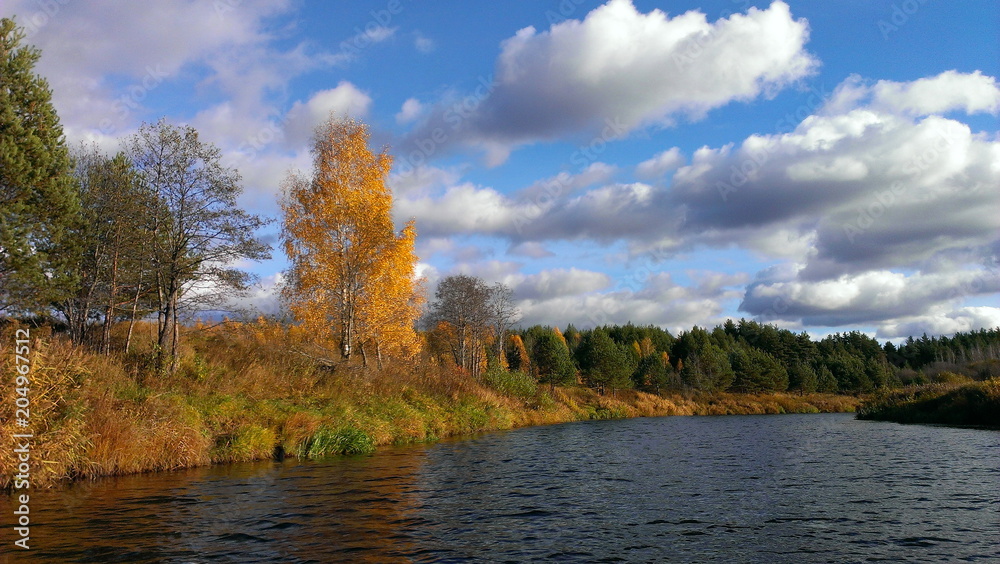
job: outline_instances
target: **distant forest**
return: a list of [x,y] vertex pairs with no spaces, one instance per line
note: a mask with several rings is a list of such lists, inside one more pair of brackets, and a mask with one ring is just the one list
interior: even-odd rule
[[676,336],[656,326],[606,326],[581,331],[570,325],[564,330],[540,326],[513,331],[505,349],[508,370],[528,372],[540,381],[555,384],[581,383],[604,392],[631,387],[654,393],[688,391],[755,393],[777,391],[847,393],[865,393],[912,384],[982,380],[1000,376],[1000,328],[958,333],[950,337],[911,337],[898,347],[889,342],[884,344],[860,332],[838,333],[815,341],[806,333],[797,333],[771,325],[740,319],[737,323],[730,320],[710,331],[697,327]]

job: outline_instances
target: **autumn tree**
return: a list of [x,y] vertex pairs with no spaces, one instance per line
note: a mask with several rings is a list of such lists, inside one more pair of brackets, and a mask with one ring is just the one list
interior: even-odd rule
[[0,22],[0,310],[37,311],[70,294],[76,283],[75,275],[67,260],[68,231],[78,222],[78,204],[71,174],[72,168],[61,125],[51,102],[51,92],[46,81],[34,73],[33,69],[40,56],[38,49],[21,45],[24,34],[11,19],[3,18]]
[[342,359],[349,360],[357,350],[366,365],[369,349],[381,361],[382,355],[409,357],[420,348],[414,326],[422,299],[419,282],[415,278],[415,228],[412,220],[397,234],[392,219],[392,195],[385,183],[393,161],[386,148],[375,154],[368,146],[370,134],[367,126],[359,121],[331,119],[316,128],[312,150],[313,168],[311,175],[290,172],[284,183],[281,204],[283,214],[282,243],[290,262],[283,298],[297,321],[316,338],[317,344],[338,351]]
[[507,334],[512,325],[521,319],[521,314],[514,301],[514,294],[512,288],[502,283],[498,282],[491,286],[487,304],[487,308],[492,335],[493,345],[492,358],[498,361],[504,356],[504,346],[507,340]]
[[455,364],[468,371],[474,376],[478,376],[479,359],[478,354],[489,329],[490,321],[489,301],[490,297],[490,287],[480,278],[462,274],[446,276],[438,284],[435,294],[435,300],[431,305],[429,316],[431,323],[446,330]]
[[530,371],[530,360],[523,341],[520,335],[516,334],[511,334],[508,340],[505,353],[508,366],[511,371],[521,371],[526,373]]
[[490,362],[499,363],[503,355],[507,332],[512,324],[520,317],[514,302],[512,289],[500,282],[489,286],[480,278],[463,274],[449,275],[439,282],[428,316],[428,322],[437,329],[448,328],[445,334],[450,337],[452,353],[456,364],[475,376],[480,374],[480,367],[483,363],[482,354],[487,346]]
[[223,165],[221,151],[215,146],[200,139],[197,131],[189,126],[174,126],[162,120],[154,124],[143,124],[128,143],[129,153],[140,187],[149,196],[147,212],[151,241],[149,252],[157,287],[159,368],[176,368],[175,353],[178,335],[178,315],[182,297],[197,284],[204,294],[206,286],[219,301],[245,290],[252,279],[249,274],[231,266],[237,260],[261,260],[269,258],[269,248],[255,237],[256,230],[266,224],[265,220],[238,207],[236,199],[242,192],[241,178],[237,170]]

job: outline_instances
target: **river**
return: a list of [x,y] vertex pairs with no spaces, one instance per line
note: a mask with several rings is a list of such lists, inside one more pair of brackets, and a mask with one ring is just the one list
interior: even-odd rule
[[982,430],[858,421],[848,414],[656,418],[562,424],[383,450],[373,456],[228,465],[99,480],[31,494],[31,551],[12,552],[13,533],[6,527],[3,550],[11,562],[544,562],[816,562],[1000,560],[1000,432]]

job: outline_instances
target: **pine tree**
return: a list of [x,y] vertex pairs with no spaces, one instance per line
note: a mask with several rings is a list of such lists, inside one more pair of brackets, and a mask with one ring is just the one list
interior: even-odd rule
[[577,352],[580,367],[590,385],[602,391],[606,388],[611,388],[612,392],[617,389],[630,387],[632,383],[632,377],[637,367],[637,361],[631,353],[631,348],[620,345],[614,341],[604,329],[596,328],[585,335]]
[[561,334],[557,334],[554,330],[540,332],[534,341],[531,352],[532,364],[536,369],[539,382],[549,384],[553,387],[559,384],[563,385],[572,383],[575,378],[575,368],[567,346]]
[[32,71],[41,54],[37,49],[19,45],[25,34],[11,19],[3,18],[0,22],[0,311],[28,311],[41,309],[72,292],[77,282],[69,262],[70,230],[78,221],[78,204],[71,174],[72,168],[61,125],[51,102],[51,92],[46,81]]
[[509,337],[506,352],[507,363],[510,371],[518,371],[530,373],[530,361],[523,341],[520,335],[514,334]]

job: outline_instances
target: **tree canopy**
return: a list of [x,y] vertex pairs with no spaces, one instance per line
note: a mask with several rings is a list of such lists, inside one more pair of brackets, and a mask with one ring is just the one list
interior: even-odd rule
[[281,205],[283,216],[282,243],[291,263],[282,295],[296,320],[322,343],[330,343],[346,361],[358,349],[366,363],[368,350],[376,354],[380,362],[383,354],[406,357],[415,353],[419,346],[414,326],[423,297],[414,271],[416,262],[414,247],[416,231],[412,220],[397,234],[392,219],[392,195],[385,182],[393,161],[386,148],[375,154],[368,145],[370,135],[367,125],[357,121],[331,118],[316,128],[312,151],[314,168],[309,176],[290,172],[284,183]]
[[46,81],[33,72],[41,53],[36,48],[21,45],[24,34],[11,19],[3,18],[0,22],[0,311],[38,311],[70,294],[76,282],[76,274],[69,261],[70,253],[66,247],[73,244],[68,232],[80,221],[77,195],[73,181],[71,162],[58,116],[51,102],[51,92]]

